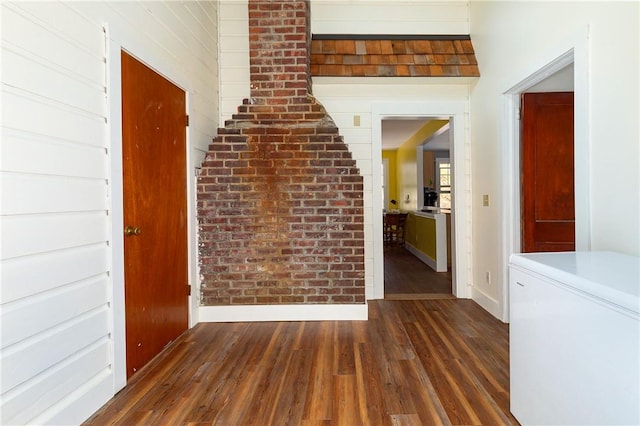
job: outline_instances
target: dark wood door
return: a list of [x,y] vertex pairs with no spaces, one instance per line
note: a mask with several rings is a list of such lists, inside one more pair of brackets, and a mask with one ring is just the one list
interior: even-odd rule
[[574,156],[574,108],[573,93],[528,93],[523,95],[522,108],[521,182],[522,240],[522,252],[571,251],[575,250]]
[[123,169],[125,242],[124,246],[127,377],[131,376],[162,350],[164,346],[187,329],[188,313],[186,166],[186,133],[185,92],[126,53],[122,51]]

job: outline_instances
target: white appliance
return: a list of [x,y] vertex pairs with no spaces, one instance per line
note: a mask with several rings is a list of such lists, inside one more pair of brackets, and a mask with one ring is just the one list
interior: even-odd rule
[[511,413],[524,425],[616,425],[640,425],[640,258],[609,252],[568,252],[563,253],[540,253],[513,255],[510,260],[510,377]]

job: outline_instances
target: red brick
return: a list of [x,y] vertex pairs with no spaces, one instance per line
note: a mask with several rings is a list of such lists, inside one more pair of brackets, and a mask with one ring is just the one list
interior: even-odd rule
[[[310,79],[308,73],[310,52],[320,53],[333,48],[332,56],[324,56],[324,66],[337,62],[338,55],[355,54],[356,42],[313,41],[308,50],[306,25],[307,2],[296,0],[281,3],[276,16],[271,14],[273,6],[265,0],[250,0],[250,25],[261,25],[250,29],[250,70],[252,83],[251,100],[243,100],[232,120],[226,121],[206,156],[198,182],[198,218],[200,225],[199,257],[202,277],[202,304],[354,303],[355,299],[364,302],[364,242],[362,234],[363,210],[354,207],[362,205],[362,179],[337,128],[323,124],[326,114],[323,107],[309,95]],[[340,286],[357,290],[352,294],[319,295],[320,290],[336,292]],[[343,220],[353,228],[341,228]],[[357,46],[361,50],[367,44],[361,41]],[[338,73],[347,68],[337,68]]]
[[344,296],[332,296],[331,299],[333,302],[338,303],[355,303],[355,299],[354,296],[346,296],[342,295]]

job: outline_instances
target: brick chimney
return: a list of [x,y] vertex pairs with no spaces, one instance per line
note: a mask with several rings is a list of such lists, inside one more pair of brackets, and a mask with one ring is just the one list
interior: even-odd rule
[[244,100],[237,113],[221,127],[208,150],[198,181],[197,193],[202,305],[311,304],[365,303],[364,271],[363,192],[362,178],[333,120],[311,94],[311,78],[309,72],[310,31],[308,0],[249,0],[249,15],[251,98]]

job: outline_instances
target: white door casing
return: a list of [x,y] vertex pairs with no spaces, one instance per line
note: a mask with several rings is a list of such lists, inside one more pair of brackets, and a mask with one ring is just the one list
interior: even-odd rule
[[574,67],[574,149],[575,197],[575,225],[576,251],[591,251],[591,225],[590,144],[589,69],[589,27],[586,26],[567,42],[566,50],[558,54],[554,59],[534,70],[526,77],[504,92],[502,100],[503,118],[501,125],[503,144],[502,154],[503,196],[503,210],[501,270],[503,275],[499,298],[501,306],[500,319],[505,322],[509,322],[509,276],[508,265],[510,256],[521,252],[520,228],[521,224],[520,212],[520,97],[523,92],[564,68],[573,63]]

